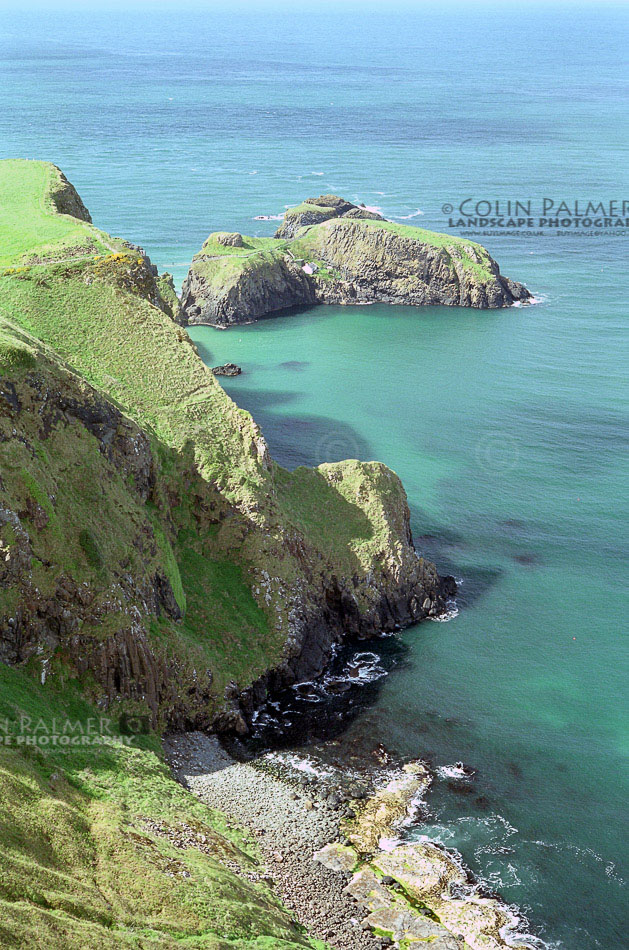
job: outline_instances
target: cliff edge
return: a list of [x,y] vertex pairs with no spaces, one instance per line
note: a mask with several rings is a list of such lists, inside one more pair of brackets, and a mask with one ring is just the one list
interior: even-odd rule
[[89,694],[104,710],[119,702],[140,703],[155,724],[246,731],[254,709],[270,690],[321,673],[336,642],[348,635],[371,637],[441,612],[446,592],[434,566],[419,556],[412,545],[406,496],[397,476],[380,463],[348,461],[288,472],[274,462],[256,422],[229,399],[175,320],[177,306],[169,279],[158,274],[142,250],[95,228],[77,194],[55,166],[37,162],[0,162],[4,257],[0,256],[0,457],[0,541],[4,552],[0,574],[0,660],[17,665],[34,664],[49,683],[66,667],[90,681]]

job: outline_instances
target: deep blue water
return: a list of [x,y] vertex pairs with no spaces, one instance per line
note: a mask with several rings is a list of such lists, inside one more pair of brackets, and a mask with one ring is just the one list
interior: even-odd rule
[[[468,795],[454,789],[443,772],[430,796],[431,819],[424,831],[457,848],[474,871],[527,911],[533,930],[551,946],[575,950],[627,947],[625,815],[627,792],[626,616],[627,494],[626,234],[480,236],[508,274],[525,282],[543,301],[535,307],[485,313],[457,309],[327,308],[231,331],[193,330],[207,360],[240,362],[246,372],[225,388],[258,419],[277,457],[289,466],[347,456],[383,459],[400,473],[407,488],[417,544],[444,569],[462,578],[459,615],[448,624],[425,624],[405,634],[405,659],[385,680],[377,703],[353,723],[407,755],[429,754],[438,768],[462,759],[478,770]],[[212,229],[271,235],[276,223],[258,220],[310,195],[331,191],[380,207],[387,216],[443,231],[449,224],[441,206],[464,199],[608,201],[629,193],[627,100],[629,8],[621,5],[427,6],[320,5],[204,7],[145,2],[130,8],[78,3],[66,10],[0,7],[1,155],[51,159],[73,180],[99,226],[144,245],[156,263],[182,280],[191,257]]]

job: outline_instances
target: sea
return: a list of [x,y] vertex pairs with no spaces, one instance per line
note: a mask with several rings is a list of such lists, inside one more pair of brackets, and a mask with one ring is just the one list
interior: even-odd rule
[[351,457],[383,460],[403,478],[417,547],[460,583],[448,622],[426,622],[403,633],[370,701],[347,724],[349,734],[367,734],[405,757],[426,757],[435,772],[424,821],[406,831],[411,838],[429,837],[456,851],[475,877],[521,911],[538,948],[618,950],[629,946],[627,910],[627,648],[627,391],[628,234],[617,213],[629,191],[629,5],[618,3],[448,3],[259,2],[222,4],[131,1],[0,4],[0,156],[53,160],[75,184],[99,227],[140,244],[180,285],[193,255],[213,229],[271,236],[287,205],[330,191],[374,208],[395,221],[469,237],[487,246],[506,274],[527,284],[536,304],[492,311],[431,307],[325,307],[301,311],[224,331],[197,327],[190,331],[207,363],[237,362],[244,373],[223,383],[229,394],[259,422],[276,458],[288,468]]

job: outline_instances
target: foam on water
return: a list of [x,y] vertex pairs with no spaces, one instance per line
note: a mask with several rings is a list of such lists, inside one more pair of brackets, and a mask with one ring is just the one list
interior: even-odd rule
[[437,768],[436,773],[439,777],[447,779],[467,780],[473,775],[474,770],[466,766],[462,762],[458,762],[453,765],[444,766]]
[[424,214],[423,210],[418,209],[414,212],[409,214],[403,215],[391,215],[391,217],[400,219],[401,220],[408,220]]

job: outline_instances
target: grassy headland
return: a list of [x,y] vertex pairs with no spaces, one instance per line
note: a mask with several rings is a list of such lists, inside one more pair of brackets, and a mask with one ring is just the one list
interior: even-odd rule
[[[167,726],[246,729],[239,697],[270,670],[287,677],[317,662],[343,630],[378,632],[437,609],[441,592],[435,569],[417,558],[408,538],[408,509],[398,477],[379,464],[350,462],[286,472],[273,463],[257,424],[228,398],[174,318],[178,305],[169,280],[157,275],[141,251],[94,228],[79,197],[57,168],[44,162],[0,161],[0,735],[18,736],[26,718],[55,735],[70,721],[79,733],[102,714],[114,723],[110,744],[42,747],[0,741],[2,795],[0,809],[0,944],[7,947],[129,947],[285,948],[317,946],[295,927],[264,885],[248,879],[256,854],[222,818],[197,803],[171,780],[161,761],[157,735]],[[284,242],[267,239],[225,251],[227,264],[273,253]],[[127,746],[119,728],[120,716],[141,716],[152,732]],[[309,637],[319,639],[310,661]]]

